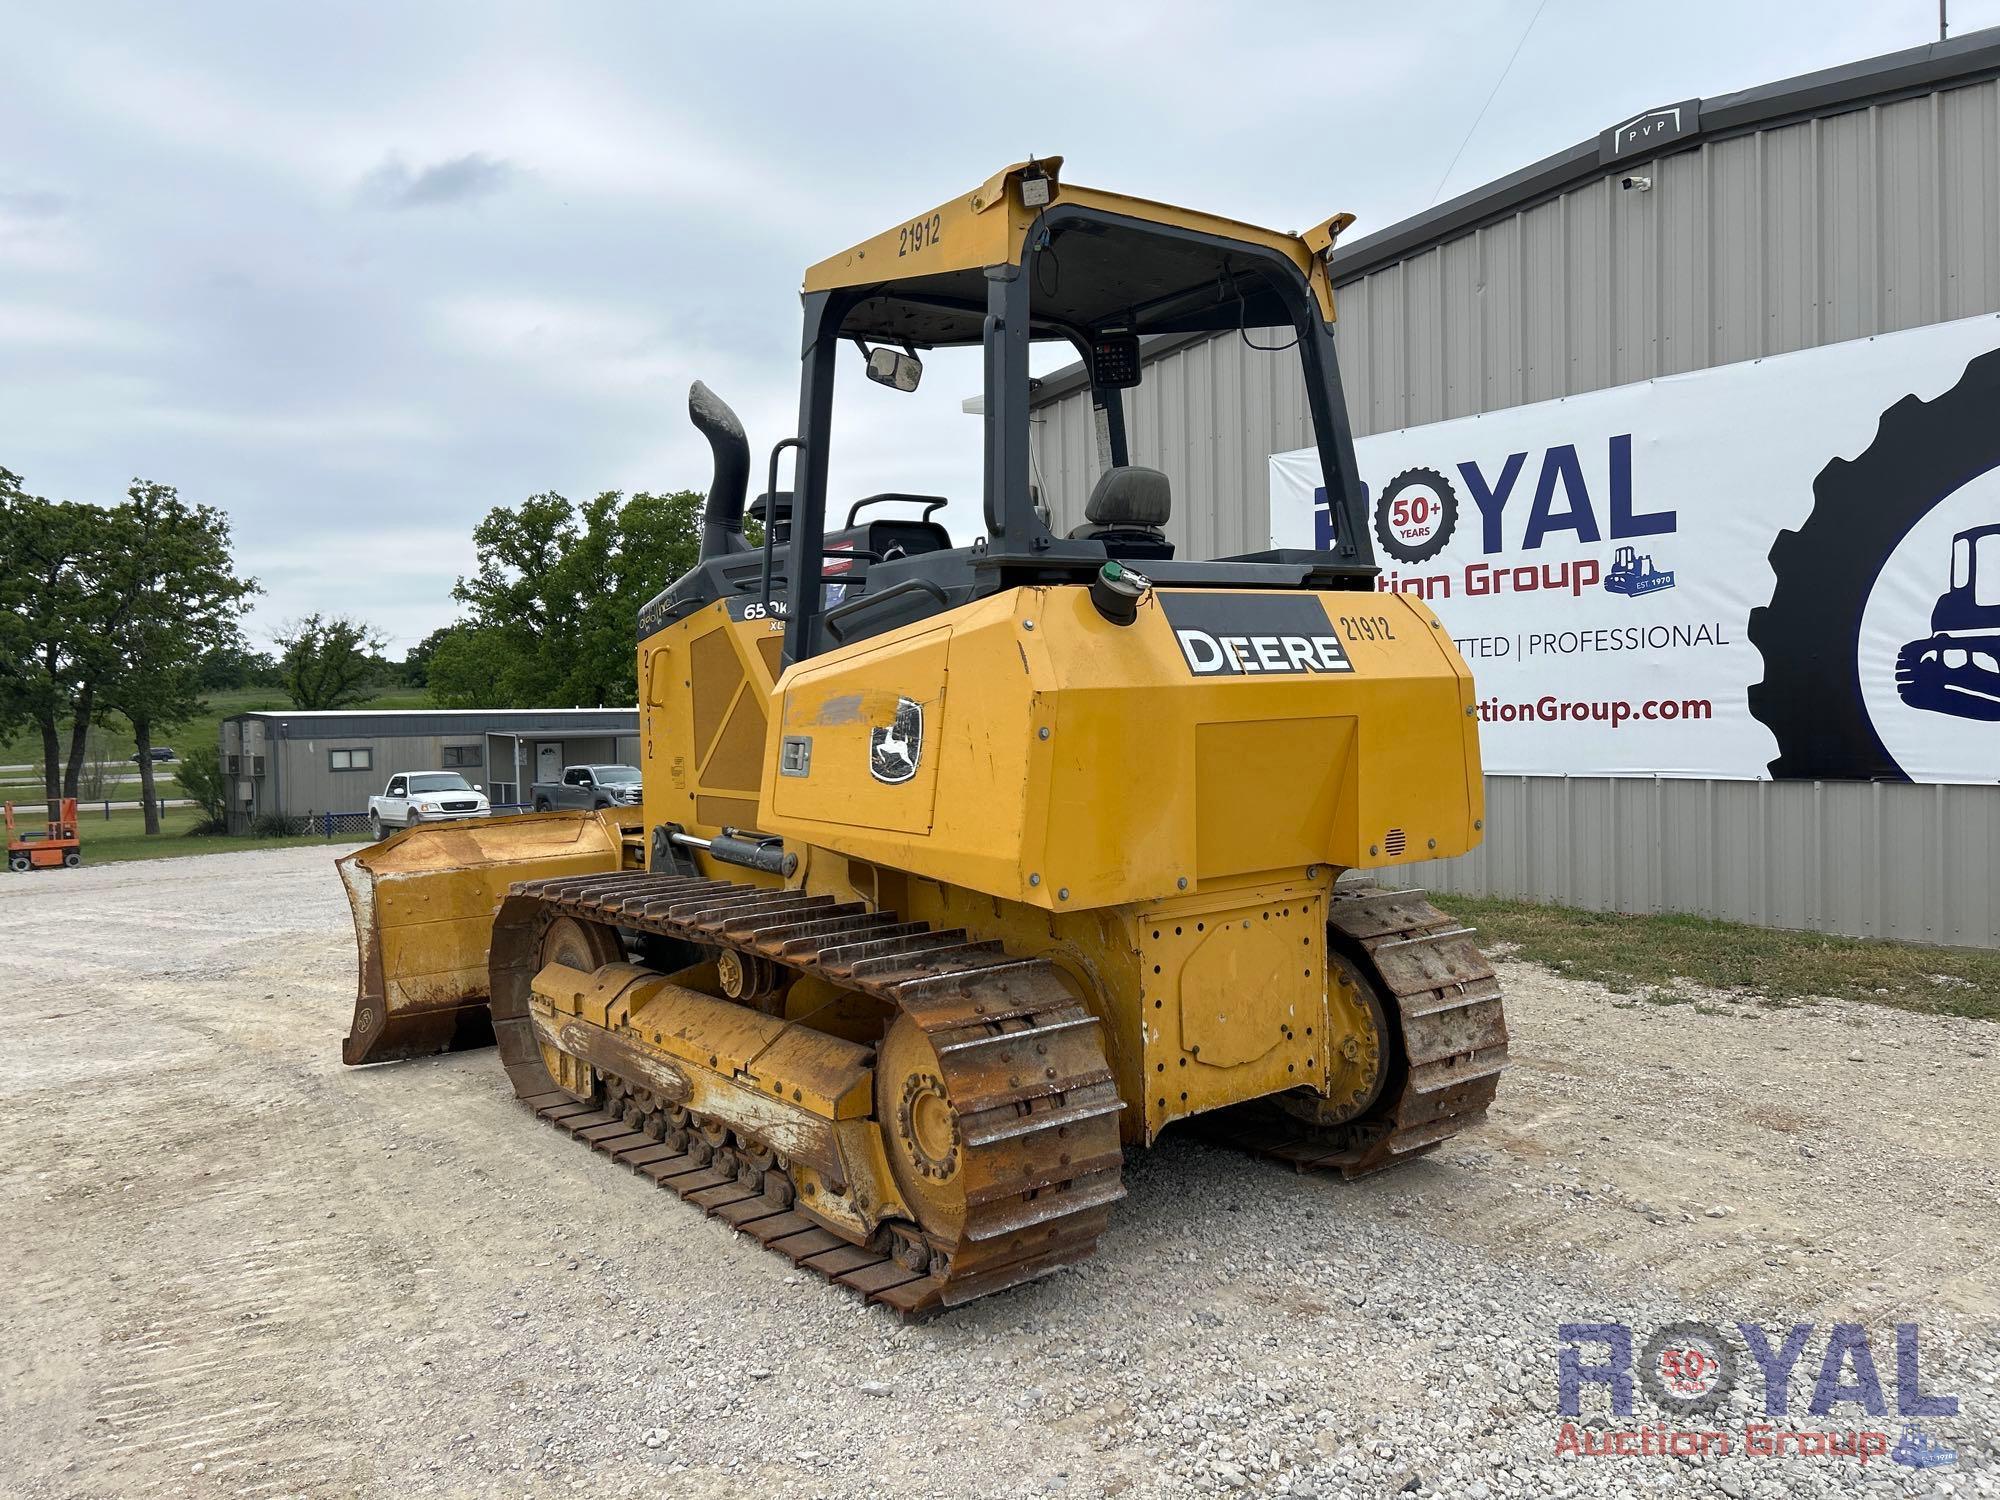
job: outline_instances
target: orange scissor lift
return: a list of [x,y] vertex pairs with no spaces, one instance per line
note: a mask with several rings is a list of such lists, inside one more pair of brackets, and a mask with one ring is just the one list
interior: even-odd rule
[[39,832],[18,831],[14,805],[9,801],[4,809],[8,869],[17,873],[39,868],[77,867],[81,862],[77,799],[66,798],[61,801],[59,816]]

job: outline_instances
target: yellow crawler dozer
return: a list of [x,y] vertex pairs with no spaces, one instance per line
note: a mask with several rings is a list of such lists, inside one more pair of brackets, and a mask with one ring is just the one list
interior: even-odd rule
[[[1328,257],[1345,215],[1295,236],[1061,182],[1058,158],[1013,165],[976,188],[807,272],[800,433],[772,450],[760,548],[743,536],[751,450],[733,413],[698,383],[689,410],[716,455],[698,566],[647,604],[637,620],[644,805],[407,830],[341,861],[362,956],[347,1062],[363,1063],[494,1042],[517,1095],[542,1118],[810,1268],[905,1313],[925,1313],[1019,1283],[1088,1255],[1120,1196],[1122,1152],[1187,1119],[1244,1148],[1356,1176],[1426,1152],[1486,1111],[1508,1040],[1495,979],[1470,936],[1413,893],[1336,889],[1342,871],[1461,854],[1480,839],[1482,791],[1471,676],[1432,609],[1407,595],[1379,592],[1335,362]],[[1291,328],[1335,522],[1331,547],[1186,560],[1167,538],[1173,505],[1213,511],[1221,496],[1172,496],[1166,475],[1133,463],[1122,393],[1142,380],[1139,340],[1153,334]],[[984,348],[984,535],[962,548],[932,518],[937,496],[869,495],[829,530],[827,478],[834,371],[844,356],[881,384],[913,389],[923,347]],[[1029,347],[1064,339],[1082,355],[1093,389],[1100,474],[1078,528],[1054,535],[1029,480]],[[784,449],[794,449],[792,489],[777,489]]]

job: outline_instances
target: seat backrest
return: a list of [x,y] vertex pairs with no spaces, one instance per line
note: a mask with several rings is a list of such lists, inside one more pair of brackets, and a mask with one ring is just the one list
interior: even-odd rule
[[1170,481],[1162,471],[1148,467],[1129,465],[1107,469],[1096,481],[1086,505],[1086,519],[1093,527],[1158,531],[1164,527],[1171,515]]

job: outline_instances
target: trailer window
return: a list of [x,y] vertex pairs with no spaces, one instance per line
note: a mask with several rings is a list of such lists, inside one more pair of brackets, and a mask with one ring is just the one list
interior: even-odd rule
[[372,749],[367,747],[334,749],[329,751],[329,770],[334,771],[364,771],[372,769]]
[[477,743],[467,745],[445,745],[442,751],[442,764],[447,767],[479,767],[482,763],[482,749]]

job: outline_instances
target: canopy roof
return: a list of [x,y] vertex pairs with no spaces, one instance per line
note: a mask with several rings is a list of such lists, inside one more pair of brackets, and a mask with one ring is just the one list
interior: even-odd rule
[[1299,290],[1309,288],[1325,320],[1334,314],[1324,254],[1352,216],[1339,214],[1299,236],[1164,204],[1060,183],[1060,157],[1010,165],[975,191],[811,267],[803,291],[855,297],[840,325],[841,334],[923,346],[979,343],[988,309],[987,268],[1027,264],[1036,336],[1081,335],[1112,328],[1143,335],[1293,325]]

